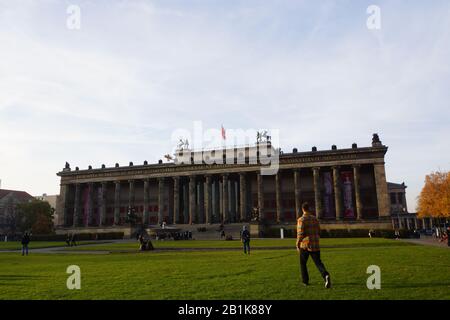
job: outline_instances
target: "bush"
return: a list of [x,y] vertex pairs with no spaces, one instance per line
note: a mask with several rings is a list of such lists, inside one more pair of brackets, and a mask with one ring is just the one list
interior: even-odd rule
[[[105,233],[79,233],[75,234],[76,241],[97,240],[106,240],[123,239],[125,233],[121,232],[109,232]],[[68,238],[66,234],[57,234],[37,235],[32,234],[31,241],[64,241]]]

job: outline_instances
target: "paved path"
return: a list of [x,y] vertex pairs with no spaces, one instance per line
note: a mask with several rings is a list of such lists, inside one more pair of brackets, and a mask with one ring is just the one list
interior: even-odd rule
[[401,241],[422,245],[426,245],[430,246],[439,247],[450,248],[447,244],[447,242],[441,242],[434,238],[430,236],[421,236],[421,238],[417,239],[401,239]]
[[[70,254],[77,253],[100,254],[108,254],[111,252],[107,251],[88,251],[90,250],[83,251],[77,251],[65,250],[69,247],[65,246],[61,246],[59,247],[54,247],[40,248],[30,249],[28,250],[30,254],[33,253],[39,253],[64,254],[68,253]],[[125,242],[127,241],[119,240],[113,240],[109,241],[100,241],[96,243],[86,244],[79,244],[78,247],[82,247],[95,246],[103,244],[113,243],[120,242]],[[21,253],[21,249],[14,250],[16,249],[11,249],[9,250],[0,250],[0,253]]]

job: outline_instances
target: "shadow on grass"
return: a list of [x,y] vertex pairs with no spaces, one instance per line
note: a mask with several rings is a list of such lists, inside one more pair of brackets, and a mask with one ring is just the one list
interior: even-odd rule
[[40,280],[46,278],[50,278],[47,276],[25,275],[0,275],[0,287],[3,286],[25,286],[29,285],[28,281],[33,280]]
[[0,274],[0,281],[3,280],[16,280],[29,279],[33,279],[48,278],[48,276],[29,275],[8,275]]

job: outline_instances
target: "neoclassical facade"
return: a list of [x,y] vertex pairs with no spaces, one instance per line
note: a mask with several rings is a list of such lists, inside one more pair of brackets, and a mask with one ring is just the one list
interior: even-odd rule
[[[338,149],[334,144],[330,150],[318,150],[314,147],[309,152],[299,152],[296,148],[288,153],[273,149],[270,143],[260,143],[250,146],[209,151],[178,150],[174,162],[150,164],[135,165],[107,167],[72,170],[68,164],[58,175],[61,179],[60,194],[57,204],[60,229],[107,228],[119,228],[125,225],[127,213],[132,210],[137,217],[137,222],[149,227],[160,225],[164,222],[169,225],[226,224],[248,222],[254,219],[264,224],[295,224],[301,210],[301,202],[308,201],[323,224],[330,227],[342,226],[392,228],[384,159],[387,149],[375,134],[370,147],[358,147],[355,143],[349,148]],[[260,163],[262,149],[279,169],[269,175],[261,169],[269,167],[268,162]]]

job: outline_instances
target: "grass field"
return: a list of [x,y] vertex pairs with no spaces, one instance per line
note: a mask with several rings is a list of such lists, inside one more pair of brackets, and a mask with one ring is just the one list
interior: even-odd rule
[[[215,248],[221,249],[232,248],[242,248],[242,243],[238,240],[229,241],[219,240],[193,240],[189,241],[152,241],[153,246],[158,249],[170,248],[191,249],[200,248],[198,249]],[[398,246],[409,245],[408,243],[395,241],[386,241],[385,239],[375,238],[371,239],[365,238],[351,238],[328,239],[321,239],[321,244],[322,248],[346,248],[384,246]],[[108,243],[96,245],[71,247],[66,249],[72,251],[93,251],[128,252],[136,252],[139,246],[138,241],[129,241],[131,242],[116,243],[112,244]],[[256,248],[295,248],[295,239],[255,239],[251,241],[251,247]]]
[[[412,245],[400,241],[380,239],[323,239],[322,259],[332,276],[333,288],[329,290],[324,289],[322,280],[313,263],[309,262],[311,287],[300,287],[298,253],[294,250],[254,250],[249,257],[238,250],[182,251],[159,251],[140,253],[114,253],[105,255],[74,253],[61,254],[35,253],[23,258],[18,252],[0,253],[0,299],[450,299],[450,253],[447,248]],[[239,241],[167,241],[155,242],[155,246],[203,247],[239,246]],[[67,290],[66,285],[66,267],[74,264],[81,268],[81,290]],[[366,286],[367,275],[366,270],[369,265],[378,265],[381,269],[381,290],[369,290]],[[252,240],[252,246],[279,247],[291,245],[293,240]],[[105,250],[114,251],[116,247],[136,248],[136,243],[102,244]],[[97,249],[101,245],[85,247],[84,249]]]

